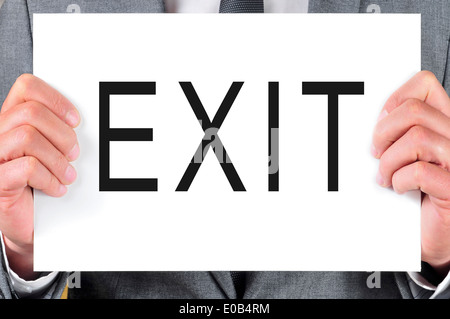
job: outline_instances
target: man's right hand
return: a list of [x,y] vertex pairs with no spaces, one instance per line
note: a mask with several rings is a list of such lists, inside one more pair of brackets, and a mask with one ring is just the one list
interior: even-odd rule
[[0,114],[0,229],[3,234],[6,252],[10,267],[14,271],[23,279],[28,280],[34,279],[36,275],[33,271],[33,196],[32,189],[38,189],[51,196],[58,197],[63,196],[67,191],[66,186],[72,183],[76,178],[76,170],[69,164],[79,156],[79,147],[74,129],[81,121],[77,110],[65,97],[42,80],[30,74],[23,74],[16,80],[3,104]]

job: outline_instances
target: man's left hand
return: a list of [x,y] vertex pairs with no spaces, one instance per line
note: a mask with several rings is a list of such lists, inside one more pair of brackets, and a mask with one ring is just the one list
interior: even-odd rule
[[450,267],[450,97],[432,72],[422,71],[417,74],[400,88],[388,99],[381,112],[373,137],[372,154],[380,160],[377,181],[383,187],[392,187],[396,192],[401,194],[411,190],[422,190],[421,237],[422,260],[430,264],[441,277],[445,277],[449,273]]

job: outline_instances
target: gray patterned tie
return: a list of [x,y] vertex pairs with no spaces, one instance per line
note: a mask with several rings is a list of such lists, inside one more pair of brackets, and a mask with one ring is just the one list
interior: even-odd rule
[[264,13],[264,0],[221,0],[219,11],[219,13]]
[[[219,13],[264,13],[264,0],[221,0],[220,4]],[[230,272],[236,291],[237,298],[242,298],[245,291],[246,273],[241,271],[232,271]]]
[[240,300],[243,296],[245,291],[246,281],[246,272],[240,271],[230,271],[231,276],[236,292],[236,298]]

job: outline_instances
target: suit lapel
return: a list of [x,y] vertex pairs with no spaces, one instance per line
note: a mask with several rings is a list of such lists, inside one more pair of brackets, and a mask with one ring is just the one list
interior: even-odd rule
[[271,276],[272,272],[266,271],[258,271],[254,272],[250,272],[247,274],[245,291],[244,296],[245,299],[253,299],[257,298],[259,292],[266,282],[274,279],[272,275]]
[[309,1],[309,5],[308,12],[311,13],[359,13],[360,11],[361,0],[345,0],[339,1],[317,0]]
[[212,271],[211,273],[218,285],[223,291],[226,296],[231,299],[235,299],[236,297],[236,291],[229,271]]
[[[253,299],[258,296],[260,290],[266,282],[274,279],[272,273],[274,272],[266,271],[256,271],[252,272],[247,272],[246,283],[245,291],[244,296],[245,299]],[[212,275],[227,297],[231,299],[236,299],[236,291],[229,271],[211,271]]]

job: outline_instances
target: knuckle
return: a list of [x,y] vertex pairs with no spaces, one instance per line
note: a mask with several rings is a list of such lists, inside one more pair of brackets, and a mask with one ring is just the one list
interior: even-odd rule
[[28,157],[25,157],[23,170],[28,177],[34,173],[37,169],[39,164],[38,160],[34,157],[30,156],[26,156]]
[[416,145],[418,145],[422,144],[427,141],[429,136],[428,132],[424,127],[416,125],[417,126],[413,126],[408,132],[409,138],[410,138],[412,143]]
[[434,73],[430,71],[426,70],[420,72],[420,79],[426,83],[428,84],[432,84],[436,82],[437,80],[437,79]]
[[37,134],[37,130],[31,126],[29,125],[23,125],[18,129],[17,138],[17,139],[20,144],[29,145],[33,145],[36,139]]
[[416,99],[408,99],[405,103],[406,110],[408,117],[413,119],[415,121],[421,119],[423,112],[424,108],[423,104],[420,100]]
[[23,107],[21,111],[21,115],[22,117],[26,123],[30,123],[32,119],[39,118],[42,114],[42,109],[40,105],[38,103],[34,102],[28,102],[23,105]]
[[24,84],[30,83],[30,82],[34,81],[35,77],[35,76],[29,73],[23,73],[17,78],[16,82]]
[[36,79],[34,75],[27,73],[23,73],[25,74],[21,74],[16,80],[15,84],[19,87],[20,91],[25,92],[26,92],[35,80]]

